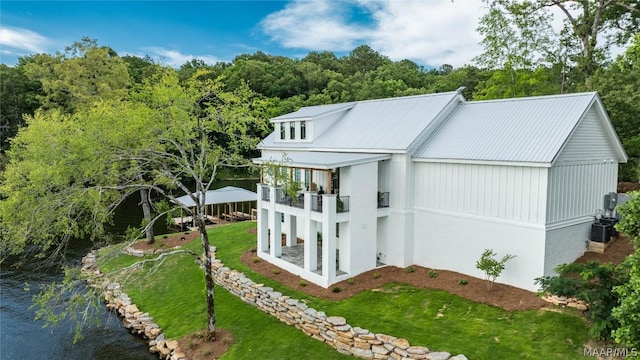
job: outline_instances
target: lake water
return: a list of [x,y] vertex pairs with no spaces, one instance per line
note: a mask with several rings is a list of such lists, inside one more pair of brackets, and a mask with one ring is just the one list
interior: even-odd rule
[[[122,325],[121,321],[113,314],[105,310],[101,313],[102,323],[100,327],[88,327],[84,332],[84,339],[73,344],[74,331],[69,322],[53,328],[43,328],[44,322],[33,320],[35,315],[34,310],[30,309],[32,296],[37,293],[39,287],[61,279],[61,273],[54,271],[38,271],[30,267],[15,269],[5,262],[0,270],[0,359],[15,360],[54,359],[85,360],[89,359],[104,360],[134,360],[158,359],[149,352],[146,342],[136,336],[131,335]],[[130,199],[116,216],[117,227],[113,231],[122,231],[130,224],[139,224],[142,216],[136,199]],[[90,244],[80,242],[72,245],[68,257],[78,265],[80,260],[90,249]],[[255,180],[219,182],[214,188],[230,185],[246,188],[255,191]],[[25,291],[25,284],[28,284],[29,291]]]

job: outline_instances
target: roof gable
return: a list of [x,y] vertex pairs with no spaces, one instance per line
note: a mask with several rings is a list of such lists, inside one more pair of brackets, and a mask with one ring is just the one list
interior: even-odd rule
[[460,105],[444,123],[427,139],[416,153],[417,158],[489,161],[551,163],[585,114],[591,107],[597,97],[597,93],[581,93],[576,94],[471,102]]

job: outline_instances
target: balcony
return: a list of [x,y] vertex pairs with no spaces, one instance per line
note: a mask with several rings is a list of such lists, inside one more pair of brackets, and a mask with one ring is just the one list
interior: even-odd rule
[[305,195],[301,194],[296,197],[293,197],[287,194],[281,189],[276,189],[276,203],[294,207],[299,208],[304,208],[304,196]]
[[270,201],[270,189],[267,187],[261,187],[262,199],[264,201]]
[[378,208],[388,208],[389,206],[389,192],[378,192],[377,207]]

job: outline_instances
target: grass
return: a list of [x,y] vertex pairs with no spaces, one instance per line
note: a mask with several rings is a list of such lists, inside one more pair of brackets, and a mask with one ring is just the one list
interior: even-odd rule
[[[217,247],[217,256],[229,267],[243,272],[253,280],[262,283],[290,296],[306,300],[309,305],[330,315],[344,316],[351,325],[366,328],[375,333],[383,333],[408,339],[411,344],[426,346],[433,350],[464,354],[471,359],[546,359],[550,358],[583,359],[581,347],[588,339],[586,322],[574,314],[538,310],[509,312],[488,305],[480,304],[437,290],[419,289],[403,284],[389,284],[380,291],[366,291],[346,300],[335,302],[314,298],[286,287],[249,269],[240,259],[240,255],[255,245],[255,235],[247,232],[255,223],[247,222],[210,229],[210,242]],[[189,255],[179,255],[166,260],[163,265],[150,274],[151,267],[146,268],[147,273],[131,279],[124,288],[143,311],[148,311],[171,338],[178,338],[202,328],[205,323],[204,282],[202,272]],[[253,358],[270,359],[307,357],[312,352],[317,358],[330,359],[347,358],[333,349],[245,303],[218,286],[216,292],[216,313],[219,326],[232,332],[235,341],[229,352],[221,359],[236,359]],[[140,259],[122,255],[101,265],[105,269],[125,266]],[[200,253],[200,242],[196,240],[187,246]]]

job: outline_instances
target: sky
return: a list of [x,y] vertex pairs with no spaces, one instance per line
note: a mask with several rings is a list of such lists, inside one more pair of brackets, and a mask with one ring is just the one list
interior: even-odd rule
[[472,59],[483,51],[479,44],[482,39],[475,31],[486,6],[479,0],[275,0],[127,1],[14,1],[0,0],[0,62],[10,66],[16,65],[18,57],[38,53],[54,54],[86,36],[97,40],[99,45],[112,47],[119,55],[149,56],[160,63],[176,67],[196,58],[211,64],[221,61],[230,62],[239,54],[251,54],[257,51],[301,59],[311,51],[332,51],[338,56],[344,56],[359,45],[365,44],[394,61],[409,59],[423,66],[436,67],[447,64],[457,67],[473,63]]

